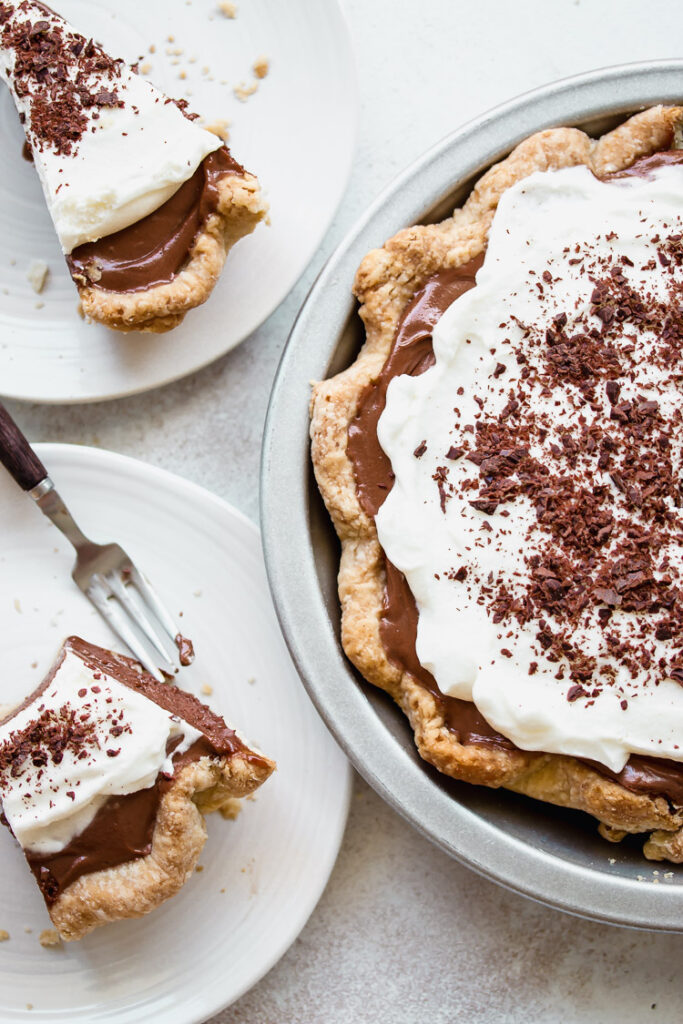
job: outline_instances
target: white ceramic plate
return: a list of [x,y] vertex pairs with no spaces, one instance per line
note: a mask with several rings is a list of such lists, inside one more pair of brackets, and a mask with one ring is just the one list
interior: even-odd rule
[[[133,394],[177,379],[216,359],[258,327],[287,294],[314,253],[331,220],[347,182],[354,150],[357,103],[355,69],[345,21],[335,0],[236,0],[237,17],[225,18],[215,0],[55,0],[53,5],[81,31],[99,40],[114,54],[151,64],[150,80],[172,96],[185,96],[193,109],[209,121],[230,120],[230,145],[237,159],[258,175],[271,206],[271,226],[259,225],[254,234],[237,244],[212,296],[204,306],[189,313],[183,325],[166,335],[123,335],[81,320],[77,311],[77,294],[65,266],[34,169],[20,157],[24,136],[8,89],[0,86],[0,390],[6,396],[48,402],[79,402]],[[234,96],[233,87],[253,81],[252,64],[262,54],[269,58],[272,70],[244,104]],[[36,296],[27,279],[28,265],[35,259],[46,260],[51,271],[48,286]]]
[[[203,867],[176,897],[144,919],[111,924],[76,943],[45,949],[38,944],[40,931],[51,926],[40,894],[9,831],[0,827],[0,928],[10,932],[10,941],[0,943],[0,1020],[5,1024],[34,1021],[189,1024],[202,1021],[243,994],[277,961],[297,936],[322,893],[338,851],[346,821],[350,789],[350,768],[315,712],[290,661],[274,615],[263,566],[258,531],[248,520],[212,494],[164,471],[113,453],[67,445],[38,445],[39,452],[86,533],[99,540],[118,539],[146,571],[198,652],[194,665],[181,671],[180,685],[200,695],[203,683],[214,688],[209,702],[279,763],[277,772],[242,810],[236,822],[209,817],[209,838],[199,862]],[[73,632],[110,647],[118,644],[69,578],[72,556],[68,545],[0,468],[0,633],[3,643],[2,702],[16,702],[40,680],[65,636]]]

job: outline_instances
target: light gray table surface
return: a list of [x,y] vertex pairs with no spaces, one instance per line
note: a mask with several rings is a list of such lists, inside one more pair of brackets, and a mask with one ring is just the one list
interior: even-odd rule
[[[479,4],[462,0],[345,0],[357,60],[361,107],[357,157],[347,192],[328,235],[296,287],[269,320],[239,348],[192,377],[147,395],[87,406],[51,407],[7,403],[32,440],[75,442],[110,448],[167,468],[213,490],[256,520],[258,516],[258,476],[260,439],[271,383],[293,319],[322,263],[362,211],[396,173],[445,134],[484,110],[521,92],[566,75],[621,62],[680,56],[683,8],[669,0],[480,0]],[[337,864],[320,903],[298,940],[275,968],[251,992],[214,1019],[214,1024],[309,1024],[448,1022],[673,1022],[683,1019],[678,956],[683,957],[683,937],[623,930],[578,920],[532,903],[478,877],[429,845],[356,777],[349,823]]]

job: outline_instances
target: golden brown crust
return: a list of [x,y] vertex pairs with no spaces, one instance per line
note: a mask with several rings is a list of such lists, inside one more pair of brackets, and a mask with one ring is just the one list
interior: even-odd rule
[[247,796],[265,781],[274,769],[274,763],[263,757],[263,764],[253,763],[239,754],[228,758],[205,757],[184,767],[161,799],[154,831],[151,851],[147,856],[107,869],[82,876],[63,891],[50,909],[50,916],[62,939],[69,941],[80,939],[98,926],[117,920],[143,916],[179,891],[192,874],[206,839],[206,829],[202,815],[217,810],[234,799]]
[[257,177],[247,173],[226,175],[219,181],[219,200],[216,212],[210,215],[194,243],[187,266],[170,283],[157,285],[140,292],[113,292],[102,289],[95,284],[84,285],[77,283],[82,308],[85,315],[106,326],[124,332],[136,331],[163,333],[179,325],[188,311],[206,301],[218,280],[230,248],[241,238],[250,233],[265,215],[268,208],[261,194]]
[[347,431],[363,390],[379,373],[389,353],[402,311],[415,292],[438,270],[462,265],[483,251],[497,203],[505,189],[535,171],[585,164],[598,174],[622,169],[640,157],[667,147],[683,116],[683,108],[659,106],[642,112],[596,141],[574,128],[548,129],[526,139],[507,158],[482,175],[463,207],[440,224],[408,227],[363,259],[353,284],[366,330],[366,341],[356,361],[345,371],[314,386],[311,407],[312,454],[317,481],[343,547],[338,581],[342,613],[342,643],[349,659],[369,681],[387,691],[408,715],[421,756],[444,773],[467,782],[505,788],[559,805],[586,810],[611,831],[610,839],[628,833],[654,832],[643,849],[647,858],[683,861],[683,808],[673,810],[666,799],[633,793],[573,758],[460,743],[445,726],[440,704],[415,678],[390,663],[380,639],[379,627],[385,583],[382,555],[373,521],[358,503],[353,467],[346,453]]

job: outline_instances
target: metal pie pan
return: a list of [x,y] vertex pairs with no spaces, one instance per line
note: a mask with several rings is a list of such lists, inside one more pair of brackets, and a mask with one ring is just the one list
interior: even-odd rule
[[683,61],[664,61],[615,67],[560,81],[500,106],[450,135],[411,166],[376,201],[335,252],[316,281],[292,330],[272,391],[262,454],[262,532],[269,579],[282,629],[305,686],[326,723],[354,765],[381,797],[435,844],[477,872],[538,901],[578,915],[620,925],[683,932],[683,866],[646,862],[636,839],[612,846],[599,838],[593,818],[502,791],[458,783],[432,770],[417,755],[407,720],[387,696],[364,681],[345,658],[340,643],[340,618],[336,587],[339,545],[315,485],[309,454],[308,413],[310,382],[336,373],[354,360],[363,336],[351,290],[354,273],[364,254],[407,225],[442,218],[468,194],[476,177],[532,132],[557,125],[576,125],[597,136],[631,113],[659,102],[679,102],[683,97]]

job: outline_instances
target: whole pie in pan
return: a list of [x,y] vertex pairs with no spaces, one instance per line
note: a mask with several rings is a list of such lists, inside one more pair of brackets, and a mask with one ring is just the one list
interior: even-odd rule
[[217,282],[230,247],[254,229],[267,210],[256,178],[244,169],[218,137],[198,125],[185,100],[171,99],[138,74],[137,69],[109,56],[96,42],[84,36],[40,0],[0,0],[0,76],[8,84],[26,134],[26,151],[36,165],[45,198],[85,314],[115,330],[163,333],[178,325],[188,311],[206,301]]
[[446,775],[475,784],[504,788],[593,815],[607,840],[640,833],[648,859],[683,862],[683,400],[683,153],[676,148],[683,108],[658,106],[638,114],[597,140],[574,128],[554,128],[532,135],[478,180],[465,204],[442,223],[408,227],[364,258],[354,282],[367,339],[352,367],[313,388],[311,434],[316,478],[342,545],[339,581],[344,651],[367,680],[388,692],[408,716],[420,755]]
[[43,895],[52,920],[63,940],[74,940],[111,921],[144,915],[178,892],[192,874],[207,836],[203,815],[217,810],[234,817],[236,801],[257,789],[273,771],[275,763],[250,746],[222,718],[190,694],[171,684],[157,682],[130,658],[102,649],[77,637],[69,637],[42,685],[0,724],[0,795],[4,820],[19,843]]

